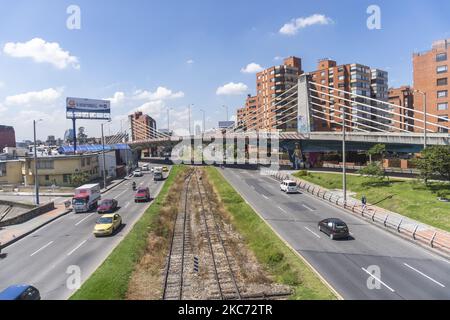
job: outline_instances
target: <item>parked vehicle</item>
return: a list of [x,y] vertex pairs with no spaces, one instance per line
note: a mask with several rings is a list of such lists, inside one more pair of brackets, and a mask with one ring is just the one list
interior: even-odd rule
[[41,298],[39,290],[34,287],[30,285],[13,285],[0,292],[0,300],[40,300]]
[[101,198],[101,190],[99,184],[90,184],[79,187],[75,190],[75,194],[72,201],[73,210],[77,213],[84,212],[88,212],[94,209],[98,206],[98,202]]
[[149,164],[143,164],[142,166],[142,170],[145,171],[149,171]]
[[151,199],[150,192],[148,187],[144,188],[139,188],[136,193],[135,196],[135,202],[149,202]]
[[142,171],[140,170],[142,169],[137,169],[133,172],[133,176],[136,177],[142,177],[143,175]]
[[162,169],[163,172],[168,172],[169,170],[167,166],[163,166]]
[[94,229],[94,232],[93,232],[96,237],[103,236],[112,235],[122,224],[122,219],[120,215],[118,214],[106,214],[97,219]]
[[329,236],[331,240],[338,239],[348,238],[350,234],[349,229],[346,223],[343,221],[337,218],[330,218],[321,221],[318,223],[319,231],[323,232]]
[[116,209],[117,211],[118,204],[117,200],[113,199],[105,199],[104,198],[97,209],[97,212],[100,213],[110,213],[115,211]]
[[284,180],[280,185],[281,192],[282,191],[283,191],[287,193],[297,193],[298,191],[297,185],[295,181],[288,180]]

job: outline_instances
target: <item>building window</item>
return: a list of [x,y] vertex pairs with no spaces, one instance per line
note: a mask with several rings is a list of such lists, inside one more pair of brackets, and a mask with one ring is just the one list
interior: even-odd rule
[[438,111],[448,110],[448,103],[438,103],[437,107]]
[[84,167],[85,165],[85,158],[82,158],[81,161],[81,166]]
[[448,69],[447,65],[442,65],[444,66],[438,66],[437,68],[437,72],[438,74],[442,73],[446,73]]
[[446,90],[440,90],[442,91],[437,91],[437,98],[443,98],[448,97],[448,91]]
[[91,158],[87,158],[86,161],[86,165],[90,166],[91,164]]
[[436,60],[437,62],[446,61],[447,59],[447,53],[440,53],[436,55]]
[[70,176],[72,175],[68,174],[63,174],[63,182],[66,183],[70,183]]
[[342,81],[346,78],[342,75],[338,77],[339,82],[340,81]]
[[54,169],[54,161],[52,160],[38,160],[37,164],[37,168],[40,169]]
[[5,176],[6,176],[7,172],[6,171],[6,163],[0,163],[0,177]]
[[437,80],[437,85],[440,86],[444,86],[448,84],[448,82],[447,78],[441,78]]

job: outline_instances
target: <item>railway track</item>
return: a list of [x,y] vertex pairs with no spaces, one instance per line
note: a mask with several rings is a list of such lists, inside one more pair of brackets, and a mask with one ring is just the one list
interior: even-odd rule
[[185,264],[187,263],[186,254],[191,249],[190,230],[189,222],[190,216],[188,209],[188,199],[190,184],[194,171],[190,171],[185,179],[184,184],[183,191],[181,195],[181,208],[183,208],[183,212],[178,213],[174,224],[168,260],[164,277],[163,296],[163,300],[183,300],[184,274],[186,268]]
[[232,265],[221,232],[220,228],[216,220],[211,201],[207,194],[201,177],[195,169],[194,176],[195,174],[196,183],[200,198],[201,215],[205,229],[205,233],[212,261],[212,268],[216,282],[217,291],[212,293],[210,299],[230,300],[241,300],[242,298],[233,270]]

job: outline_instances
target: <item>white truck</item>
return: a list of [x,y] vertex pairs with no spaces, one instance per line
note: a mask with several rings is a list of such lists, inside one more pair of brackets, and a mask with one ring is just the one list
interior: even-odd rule
[[80,187],[75,190],[75,194],[72,201],[72,206],[75,213],[88,212],[94,209],[98,206],[98,202],[101,198],[101,190],[99,184],[87,184],[89,185],[84,185]]

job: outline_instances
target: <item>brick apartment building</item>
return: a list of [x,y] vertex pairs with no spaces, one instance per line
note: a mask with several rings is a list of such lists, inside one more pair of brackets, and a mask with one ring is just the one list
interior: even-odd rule
[[[388,73],[378,69],[372,69],[367,66],[355,63],[351,64],[337,65],[336,61],[328,59],[323,59],[319,61],[317,70],[309,73],[311,83],[310,87],[312,96],[316,97],[311,100],[312,107],[316,116],[312,120],[313,131],[342,131],[342,115],[345,110],[346,113],[345,118],[346,129],[351,130],[358,128],[369,131],[377,131],[377,128],[388,129],[386,127],[375,123],[390,123],[385,111],[387,107],[384,103],[377,104],[364,97],[376,99],[387,102],[388,100]],[[352,96],[349,92],[358,95],[358,97]],[[322,119],[315,118],[320,116]]]
[[141,140],[151,139],[156,137],[156,121],[149,116],[140,112],[136,112],[129,116],[131,128],[132,141]]
[[[414,89],[426,93],[427,101],[427,113],[438,117],[427,117],[427,122],[432,123],[437,123],[448,128],[449,108],[449,71],[450,39],[436,41],[432,45],[432,49],[428,51],[413,54],[413,67]],[[423,100],[423,95],[416,93],[415,98],[415,110],[424,111]],[[431,125],[426,128],[436,132],[448,132],[448,130]],[[424,115],[416,112],[414,117],[423,121]],[[423,122],[417,121],[419,126],[423,126]],[[415,130],[420,131],[420,129]]]
[[2,153],[3,149],[6,147],[16,147],[16,143],[15,132],[14,128],[10,126],[0,125],[0,153]]
[[391,107],[391,111],[395,113],[392,118],[395,121],[392,121],[392,125],[399,129],[414,132],[414,95],[414,90],[409,86],[401,86],[403,87],[389,89],[389,103],[400,107]]
[[[285,111],[293,105],[292,102],[296,96],[286,99],[291,93],[283,94],[297,84],[299,75],[303,73],[301,63],[301,59],[293,56],[285,59],[282,65],[274,66],[257,73],[256,78],[256,88],[257,92],[256,96],[248,96],[245,107],[238,110],[237,115],[238,125],[249,130],[271,130],[294,131],[297,129],[296,117],[293,115],[288,116],[293,110]],[[293,120],[287,122],[285,120]]]

